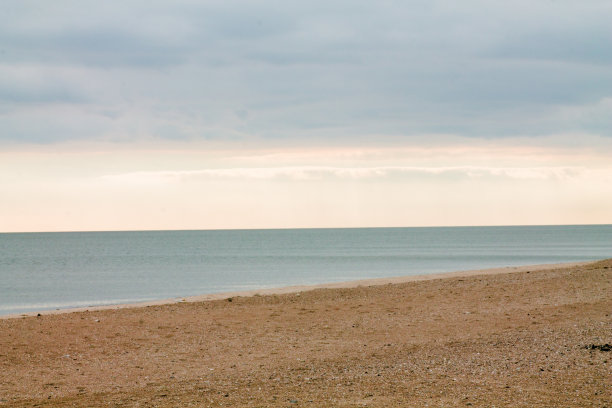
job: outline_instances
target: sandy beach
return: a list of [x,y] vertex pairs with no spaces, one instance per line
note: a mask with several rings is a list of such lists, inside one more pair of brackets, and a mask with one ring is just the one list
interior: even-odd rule
[[324,287],[299,287],[168,300],[148,305],[127,305],[93,309],[52,312],[0,319],[0,406],[22,407],[107,406],[115,407],[308,406],[383,407],[388,406],[520,406],[612,407],[611,376],[612,310],[612,259],[591,264],[547,265],[335,284]]

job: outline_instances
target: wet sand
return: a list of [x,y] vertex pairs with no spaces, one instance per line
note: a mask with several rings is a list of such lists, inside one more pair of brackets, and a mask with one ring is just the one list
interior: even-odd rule
[[332,285],[352,287],[318,288],[300,287],[246,294],[229,294],[170,300],[163,304],[95,309],[0,319],[0,406],[84,407],[93,406],[133,407],[280,406],[535,406],[612,407],[611,353],[605,345],[612,343],[612,260],[597,263],[517,268],[357,282]]

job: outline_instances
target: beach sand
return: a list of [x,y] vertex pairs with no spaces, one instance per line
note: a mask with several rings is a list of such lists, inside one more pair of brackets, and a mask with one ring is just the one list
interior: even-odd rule
[[590,264],[516,268],[338,284],[336,288],[293,288],[255,293],[249,296],[230,294],[167,301],[163,304],[95,309],[0,319],[0,406],[31,407],[104,407],[311,406],[379,407],[396,406],[517,406],[612,407],[612,353],[606,345],[612,343],[612,259]]

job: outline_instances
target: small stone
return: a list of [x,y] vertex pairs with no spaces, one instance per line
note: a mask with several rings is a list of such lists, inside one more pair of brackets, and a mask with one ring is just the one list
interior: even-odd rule
[[590,350],[599,350],[604,352],[608,352],[612,350],[612,345],[611,345],[607,343],[600,345],[592,344],[584,346],[585,349]]

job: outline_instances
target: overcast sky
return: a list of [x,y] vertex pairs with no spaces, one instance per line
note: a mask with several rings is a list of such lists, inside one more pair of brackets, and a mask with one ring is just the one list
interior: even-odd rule
[[[259,1],[5,1],[0,4],[0,179],[4,186],[0,195],[0,231],[86,229],[221,228],[250,227],[428,225],[612,222],[611,179],[612,127],[612,2],[608,1],[321,1],[301,2]],[[543,195],[530,205],[497,210],[510,196]],[[464,196],[492,188],[485,204]],[[459,209],[445,208],[442,191],[451,194]],[[430,198],[410,199],[397,191],[407,191]],[[86,200],[90,188],[101,197]],[[184,209],[185,201],[192,201],[194,208]]]

